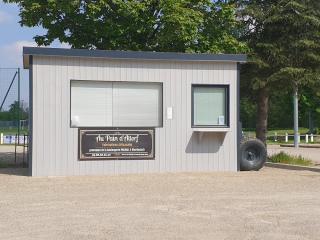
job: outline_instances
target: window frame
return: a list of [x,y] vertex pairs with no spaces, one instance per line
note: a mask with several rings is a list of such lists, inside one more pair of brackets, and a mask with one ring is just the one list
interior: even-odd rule
[[[70,79],[69,84],[69,111],[69,128],[76,128],[74,129],[83,128],[111,128],[109,129],[118,128],[137,128],[135,129],[142,128],[163,128],[164,126],[164,88],[163,90],[164,85],[163,82],[159,82],[151,81],[153,82],[137,81],[113,81],[105,80],[107,81],[101,80],[86,80]],[[74,126],[73,127],[71,118],[72,106],[71,101],[72,103],[72,82],[81,82],[79,81],[86,82],[106,82],[113,83],[117,82],[136,83],[153,83],[160,84],[161,86],[161,103],[160,101],[161,107],[161,121],[159,126],[142,126],[144,127],[138,126],[130,126],[126,127],[122,126]]]
[[[230,126],[230,85],[228,84],[191,84],[191,128],[229,128]],[[194,89],[198,87],[217,88],[224,89],[225,91],[225,116],[225,123],[227,124],[221,125],[196,125],[194,122]]]

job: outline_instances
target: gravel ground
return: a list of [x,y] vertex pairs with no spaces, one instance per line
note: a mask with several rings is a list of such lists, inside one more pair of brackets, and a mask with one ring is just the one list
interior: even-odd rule
[[18,175],[23,173],[22,170],[0,169],[0,239],[47,239],[75,239],[79,240],[98,239],[250,239],[320,239],[320,174],[304,171],[293,171],[265,168],[258,172],[222,173],[195,173],[132,175],[92,177],[66,177],[34,178]]
[[293,147],[280,147],[280,145],[271,145],[271,144],[267,146],[269,155],[280,153],[282,151],[288,154],[298,156],[300,155],[313,161],[316,165],[320,167],[320,148],[305,148],[301,147],[297,149]]

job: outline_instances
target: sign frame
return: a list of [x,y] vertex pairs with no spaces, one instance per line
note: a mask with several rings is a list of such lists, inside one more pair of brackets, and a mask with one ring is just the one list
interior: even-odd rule
[[[78,130],[78,161],[112,161],[117,160],[124,161],[129,160],[127,161],[134,160],[155,160],[155,128],[145,127],[79,127]],[[82,144],[81,146],[82,135],[89,131],[115,131],[113,132],[130,131],[135,132],[139,131],[143,131],[147,132],[151,135],[152,143],[151,153],[150,156],[128,156],[110,157],[106,156],[98,157],[85,157],[83,153],[82,152]]]

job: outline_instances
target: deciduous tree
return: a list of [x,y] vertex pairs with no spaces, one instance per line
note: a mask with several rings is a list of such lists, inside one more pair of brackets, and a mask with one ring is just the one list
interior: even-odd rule
[[235,6],[230,1],[192,0],[92,0],[46,0],[5,0],[5,2],[17,3],[20,8],[20,25],[29,27],[40,26],[48,31],[43,35],[34,36],[38,45],[50,45],[56,38],[61,42],[70,44],[74,48],[129,50],[168,51],[185,52],[237,53],[242,52],[246,49],[244,44],[238,41],[236,35],[238,24],[235,14]]

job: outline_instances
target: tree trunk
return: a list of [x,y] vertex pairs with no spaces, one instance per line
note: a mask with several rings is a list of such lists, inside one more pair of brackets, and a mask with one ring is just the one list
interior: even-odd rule
[[314,125],[313,114],[311,110],[308,110],[308,122],[309,130],[309,134],[312,134],[314,131]]
[[264,144],[266,144],[266,140],[267,136],[266,137],[267,131],[267,126],[268,112],[269,92],[267,88],[266,87],[261,89],[258,92],[257,112],[256,132],[256,137],[261,140]]

